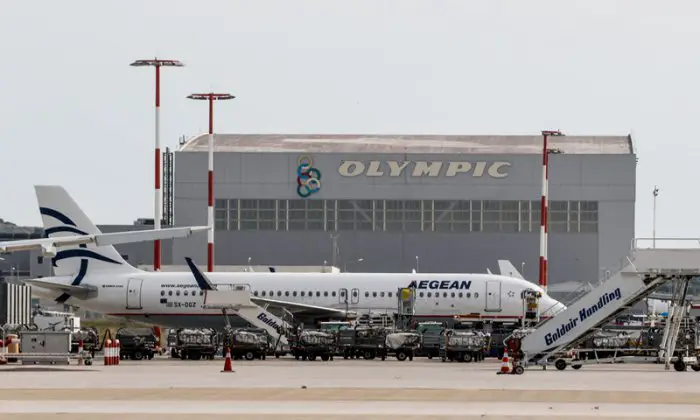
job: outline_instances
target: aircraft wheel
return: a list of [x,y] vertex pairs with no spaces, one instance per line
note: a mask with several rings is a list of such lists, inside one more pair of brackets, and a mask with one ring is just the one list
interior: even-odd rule
[[691,365],[691,369],[696,372],[700,372],[700,365],[696,364],[695,365]]
[[566,369],[567,365],[566,361],[563,359],[557,359],[555,363],[555,367],[556,369],[561,371]]
[[516,365],[513,370],[513,373],[517,375],[522,375],[524,372],[524,367],[521,365]]
[[683,372],[687,370],[687,366],[686,363],[681,360],[679,360],[674,363],[674,368],[676,371]]

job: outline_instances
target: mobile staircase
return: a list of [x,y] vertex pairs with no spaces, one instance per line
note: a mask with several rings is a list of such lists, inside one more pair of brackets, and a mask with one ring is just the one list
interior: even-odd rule
[[[186,258],[187,263],[201,289],[205,291],[203,308],[221,310],[228,328],[232,328],[227,315],[237,315],[255,327],[263,329],[268,332],[275,344],[272,348],[277,356],[284,354],[288,351],[289,347],[287,336],[294,329],[293,325],[267,310],[267,305],[262,307],[252,302],[250,298],[250,289],[248,285],[226,285],[226,289],[220,289],[207,278],[196,266],[190,258]],[[293,316],[289,311],[283,308],[284,318]]]
[[[639,248],[639,242],[646,239],[634,239],[629,256],[624,259],[619,270],[604,278],[588,292],[584,294],[555,316],[540,323],[532,329],[516,331],[504,341],[513,361],[513,373],[522,374],[528,365],[542,365],[544,369],[553,358],[558,369],[566,365],[566,357],[560,357],[568,352],[573,368],[579,368],[585,363],[572,356],[572,349],[621,313],[646,298],[665,282],[673,282],[676,290],[663,340],[657,352],[658,362],[663,361],[667,371],[676,352],[675,347],[682,319],[687,309],[686,295],[691,279],[700,276],[700,240],[696,238],[689,239],[681,238],[656,238],[656,242],[673,241],[682,246],[663,248]],[[693,356],[679,356],[675,358],[674,369],[685,371],[688,365],[697,366],[697,357]]]

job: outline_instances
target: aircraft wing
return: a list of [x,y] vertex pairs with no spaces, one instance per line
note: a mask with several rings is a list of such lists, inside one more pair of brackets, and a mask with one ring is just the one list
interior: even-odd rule
[[148,230],[85,235],[12,241],[0,242],[0,252],[12,252],[36,249],[41,249],[44,255],[52,257],[55,256],[55,248],[74,246],[84,244],[94,244],[97,246],[103,246],[127,243],[138,242],[187,237],[196,232],[208,230],[207,226],[196,226],[194,227],[188,227],[168,228],[156,230]]
[[97,287],[85,285],[77,286],[60,284],[39,280],[24,280],[24,283],[29,285],[64,293],[68,293],[73,297],[84,300],[95,297],[97,294]]
[[271,307],[284,308],[293,313],[315,314],[337,316],[345,316],[347,312],[343,309],[339,309],[300,303],[281,301],[273,299],[263,298],[250,295],[250,300],[261,306],[268,305]]

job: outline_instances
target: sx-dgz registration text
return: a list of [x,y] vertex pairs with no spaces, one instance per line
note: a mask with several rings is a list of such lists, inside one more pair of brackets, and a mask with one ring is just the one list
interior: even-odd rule
[[196,306],[196,302],[171,302],[173,303],[173,307],[178,308],[195,308]]

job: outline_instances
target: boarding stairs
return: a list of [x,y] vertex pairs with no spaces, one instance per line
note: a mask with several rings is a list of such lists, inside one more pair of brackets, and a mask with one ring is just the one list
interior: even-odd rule
[[[226,319],[227,327],[230,328],[230,324],[228,319],[228,315],[234,315],[238,316],[257,328],[261,328],[267,331],[275,343],[274,348],[275,353],[283,353],[287,351],[289,347],[289,343],[286,337],[289,331],[293,331],[293,326],[278,316],[267,310],[267,305],[262,307],[252,302],[250,298],[250,290],[244,285],[235,286],[221,290],[205,290],[203,309],[216,309],[221,310],[223,315]],[[282,309],[291,315],[285,308]]]
[[674,241],[674,245],[667,248],[642,248],[638,246],[643,239],[633,241],[631,252],[625,259],[620,269],[608,276],[554,317],[539,324],[531,332],[519,338],[523,364],[546,364],[549,358],[572,348],[587,338],[591,333],[647,297],[663,284],[670,281],[676,283],[677,297],[678,301],[673,306],[674,313],[669,314],[669,326],[666,330],[660,354],[664,356],[667,369],[675,350],[675,344],[683,315],[688,286],[691,279],[700,276],[700,242],[697,238],[689,239],[661,239],[657,238],[655,242]]

